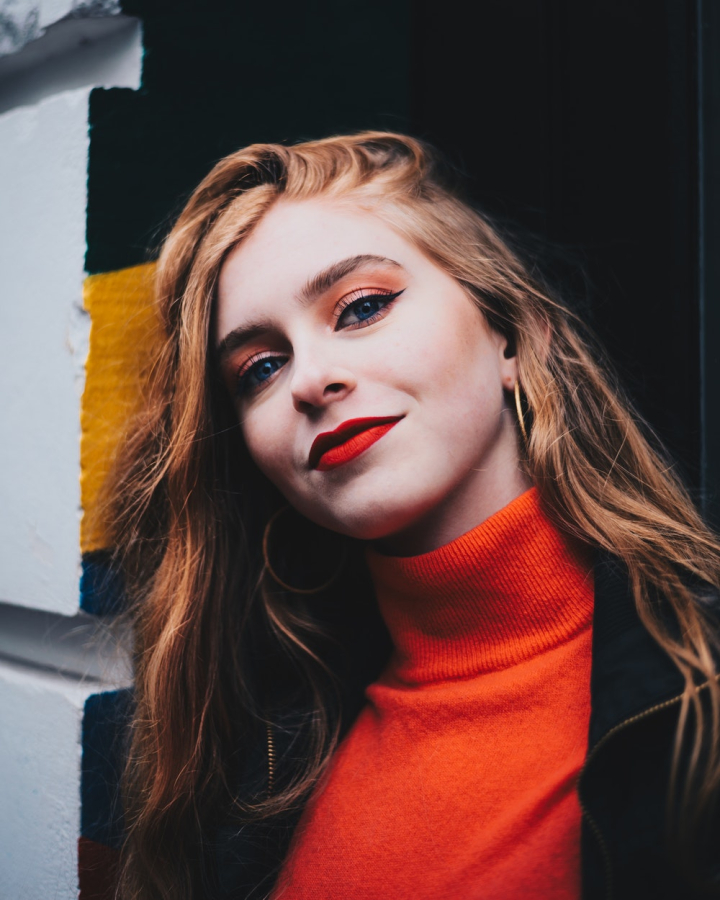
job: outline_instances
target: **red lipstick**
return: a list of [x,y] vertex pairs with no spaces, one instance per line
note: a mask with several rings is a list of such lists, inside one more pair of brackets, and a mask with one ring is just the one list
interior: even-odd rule
[[334,431],[322,433],[316,437],[312,445],[309,456],[310,467],[324,472],[344,464],[357,457],[380,439],[403,417],[401,416],[388,417],[359,418],[346,421],[337,427]]

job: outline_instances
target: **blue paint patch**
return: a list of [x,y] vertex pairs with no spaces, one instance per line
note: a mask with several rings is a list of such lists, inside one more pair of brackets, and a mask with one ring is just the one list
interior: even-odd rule
[[111,563],[111,556],[109,551],[102,550],[84,554],[82,560],[82,571],[80,581],[80,609],[87,613],[102,616],[112,616],[124,611],[124,587],[122,577],[118,570]]
[[130,722],[133,710],[133,693],[130,688],[91,695],[85,702],[82,731],[81,810],[81,836],[114,849],[121,847],[123,836],[123,818],[120,797],[120,781],[126,756]]

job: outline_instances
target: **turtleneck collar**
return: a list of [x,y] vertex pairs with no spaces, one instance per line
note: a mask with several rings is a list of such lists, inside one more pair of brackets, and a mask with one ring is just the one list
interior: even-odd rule
[[410,685],[461,678],[513,666],[571,639],[591,624],[593,604],[592,558],[589,548],[557,530],[542,509],[538,490],[531,488],[471,531],[435,550],[415,557],[389,557],[368,549],[367,558],[382,614],[396,648],[387,673]]

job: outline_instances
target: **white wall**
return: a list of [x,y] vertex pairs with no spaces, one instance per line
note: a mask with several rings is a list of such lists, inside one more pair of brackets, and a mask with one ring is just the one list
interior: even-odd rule
[[0,31],[0,55],[17,52],[44,35],[48,27],[68,17],[78,18],[87,17],[109,17],[120,13],[120,0],[1,0],[0,5],[0,14],[2,14],[2,27]]
[[[55,58],[44,98],[33,105],[13,109],[0,115],[0,397],[3,438],[0,445],[0,601],[73,615],[78,605],[80,495],[79,490],[79,409],[89,326],[81,301],[84,272],[89,86],[53,94],[48,92],[59,82],[58,69],[73,69],[72,53]],[[125,56],[95,48],[96,62],[105,57],[112,70],[137,87],[140,79],[139,27],[130,23],[136,36],[125,44]],[[30,91],[16,88],[19,80],[27,87],[27,68],[18,79],[14,74],[5,77],[5,94],[23,102],[40,90],[36,81]],[[100,72],[95,72],[95,81],[102,81]]]
[[80,832],[81,729],[84,702],[90,694],[128,682],[127,667],[108,643],[97,638],[102,626],[78,612],[80,559],[79,528],[80,515],[79,466],[80,408],[90,322],[82,308],[88,156],[88,96],[93,86],[140,86],[141,34],[139,23],[118,16],[118,3],[69,0],[0,0],[0,428],[0,886],[1,900],[69,900],[78,896],[77,843]]
[[73,680],[0,661],[0,721],[4,722],[0,735],[0,811],[0,896],[6,900],[64,900],[78,896],[77,846],[80,824],[80,802],[79,777],[81,757],[80,734],[83,704],[92,687]]
[[41,38],[23,47],[22,52],[0,55],[0,113],[22,105],[34,105],[46,96],[83,87],[139,87],[142,53],[142,37],[140,23],[135,19],[117,15],[110,18],[66,18],[48,27]]
[[33,107],[22,107],[0,116],[0,188],[4,197],[0,207],[0,274],[3,300],[0,309],[0,409],[4,436],[0,444],[0,600],[73,615],[78,605],[79,549],[79,409],[89,326],[80,305],[84,274],[88,89],[81,89],[49,98]]

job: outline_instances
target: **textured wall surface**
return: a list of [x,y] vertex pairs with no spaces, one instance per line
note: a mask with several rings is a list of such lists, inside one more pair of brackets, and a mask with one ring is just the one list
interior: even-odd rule
[[80,818],[81,720],[84,703],[92,688],[73,679],[0,662],[0,720],[4,724],[0,734],[0,808],[3,814],[0,829],[0,896],[9,900],[32,900],[76,897],[78,892],[77,841],[80,829]]
[[97,509],[100,491],[114,454],[118,439],[136,409],[141,392],[143,376],[156,356],[155,350],[160,338],[160,329],[152,304],[154,264],[146,264],[114,272],[93,275],[87,278],[84,293],[84,306],[92,321],[92,338],[87,364],[88,377],[84,392],[82,409],[81,470],[80,482],[84,514],[81,525],[80,544],[84,555],[108,548],[102,513]]
[[[72,615],[78,608],[80,502],[79,467],[80,414],[90,322],[81,302],[84,276],[89,135],[88,117],[90,86],[57,91],[63,71],[75,71],[78,52],[88,56],[88,40],[80,51],[71,40],[67,52],[54,54],[52,68],[30,43],[16,57],[33,52],[38,65],[0,72],[0,95],[21,104],[0,115],[0,181],[4,198],[0,208],[0,272],[4,301],[0,310],[0,384],[4,430],[9,437],[0,444],[0,498],[4,510],[0,520],[0,601]],[[85,67],[83,75],[102,85],[115,74],[123,85],[140,83],[139,25],[123,19],[119,46],[116,32],[95,44],[95,65]],[[35,72],[34,90],[44,82],[43,98],[29,106],[28,71]],[[46,4],[40,26],[51,24],[50,7],[59,15],[66,15],[71,5]],[[24,3],[4,5],[18,14]],[[84,20],[73,19],[78,27],[84,27]]]
[[30,3],[6,0],[0,6],[0,421],[0,723],[0,897],[7,900],[68,900],[82,896],[83,872],[78,859],[93,843],[80,841],[84,826],[108,842],[108,802],[98,817],[98,785],[111,785],[117,780],[102,727],[109,710],[120,709],[114,689],[130,681],[126,654],[104,622],[80,612],[81,542],[81,417],[91,325],[84,303],[90,93],[97,86],[139,88],[141,65],[141,27],[138,20],[118,15],[119,3],[83,3],[61,0]]
[[44,35],[48,27],[67,17],[83,18],[111,16],[120,12],[120,0],[4,0],[0,5],[0,55],[16,52]]
[[4,300],[0,313],[0,383],[6,439],[0,443],[0,469],[3,473],[2,514],[0,518],[0,600],[73,615],[77,608],[78,550],[80,499],[78,478],[79,406],[83,387],[89,323],[81,307],[85,237],[88,90],[83,89],[48,98],[34,107],[23,107],[0,116],[0,176],[4,201],[0,206],[0,266]]

